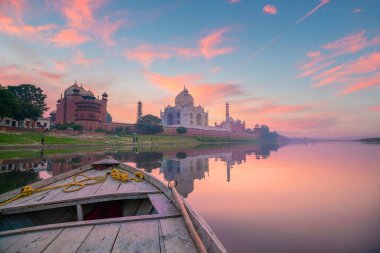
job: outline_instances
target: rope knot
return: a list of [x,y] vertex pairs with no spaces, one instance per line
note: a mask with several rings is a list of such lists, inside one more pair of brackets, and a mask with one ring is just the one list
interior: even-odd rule
[[30,186],[26,186],[22,188],[22,193],[24,196],[28,196],[32,194],[34,192],[33,187],[29,185]]

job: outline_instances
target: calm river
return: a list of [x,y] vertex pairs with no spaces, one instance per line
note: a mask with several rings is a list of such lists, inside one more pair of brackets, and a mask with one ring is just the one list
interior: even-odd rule
[[163,180],[176,180],[178,184],[177,189],[188,201],[207,221],[229,252],[288,252],[297,253],[324,252],[333,253],[380,252],[380,145],[349,142],[328,142],[330,143],[303,144],[283,146],[254,146],[248,145],[226,146],[211,146],[160,152],[153,150],[144,151],[140,150],[128,151],[113,150],[101,151],[82,151],[75,154],[48,155],[42,152],[27,159],[20,158],[14,159],[0,154],[0,192],[7,191],[43,178],[49,177],[95,161],[110,155],[119,160],[146,170]]

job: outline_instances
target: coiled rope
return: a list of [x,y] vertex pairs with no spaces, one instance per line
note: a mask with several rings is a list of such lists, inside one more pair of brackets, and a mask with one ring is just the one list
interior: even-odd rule
[[[55,186],[38,188],[39,189],[35,189],[30,185],[26,186],[21,189],[21,193],[12,198],[0,203],[0,207],[1,206],[5,205],[18,199],[23,197],[32,195],[34,193],[44,191],[52,190],[62,188],[64,192],[72,192],[80,190],[86,186],[95,184],[103,182],[107,179],[109,173],[115,179],[123,182],[133,181],[137,182],[141,182],[144,178],[143,173],[139,172],[134,172],[135,178],[130,178],[127,172],[120,170],[116,168],[112,168],[111,172],[106,172],[104,176],[98,176],[92,177],[82,174],[80,174],[73,176],[73,181],[65,184]],[[83,179],[79,180],[82,176]]]

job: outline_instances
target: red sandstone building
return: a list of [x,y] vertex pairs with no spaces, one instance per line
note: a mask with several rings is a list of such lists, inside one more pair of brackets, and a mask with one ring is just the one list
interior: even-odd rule
[[84,130],[92,131],[97,130],[113,131],[117,128],[133,127],[133,124],[115,123],[107,122],[107,108],[108,96],[106,92],[103,93],[101,98],[96,98],[93,92],[89,90],[85,90],[82,85],[79,87],[76,82],[66,89],[60,99],[57,100],[57,109],[50,114],[53,124],[72,123],[82,125]]

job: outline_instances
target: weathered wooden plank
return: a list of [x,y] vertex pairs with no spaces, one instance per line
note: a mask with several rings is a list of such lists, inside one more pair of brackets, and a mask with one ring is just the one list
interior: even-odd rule
[[[61,201],[62,200],[67,199],[71,196],[72,196],[76,193],[80,192],[89,186],[85,186],[84,188],[78,191],[69,193],[65,192],[64,192],[63,188],[53,189],[55,190],[49,190],[46,195],[42,198],[35,198],[29,201],[22,203],[26,205],[35,204],[36,204]],[[96,170],[90,170],[85,173],[81,173],[84,175],[91,177],[99,171]],[[70,183],[74,181],[73,177],[67,178],[69,179],[64,181],[66,182],[61,182],[62,185],[63,184]],[[80,177],[77,179],[80,180],[84,178]],[[61,184],[58,182],[57,181],[57,185]],[[103,183],[99,183],[100,186]]]
[[165,195],[160,193],[161,194],[148,194],[148,196],[155,209],[156,209],[159,214],[179,214],[179,212],[177,208],[174,205]]
[[123,216],[131,216],[135,215],[138,209],[142,202],[142,199],[135,199],[137,200],[126,201],[124,202],[123,207]]
[[[26,196],[16,200],[1,207],[1,209],[3,209],[13,207],[19,207],[33,203],[37,203],[42,199],[52,194],[52,191],[40,191],[42,192],[37,192],[30,195],[31,196]],[[45,187],[47,187],[56,186],[62,184],[72,181],[72,178],[70,177],[63,179],[52,184]],[[59,190],[55,190],[53,191],[57,191]]]
[[165,195],[170,196],[171,191],[170,190],[164,183],[155,177],[144,171],[124,164],[119,165],[122,169],[127,171],[133,173],[139,172],[144,174],[144,181],[145,181],[152,184],[154,186],[159,189],[159,191],[163,192]]
[[[76,174],[78,174],[91,169],[93,165],[86,165],[81,167],[55,176],[32,184],[30,185],[35,189],[47,186],[52,184],[56,182]],[[2,202],[11,198],[17,195],[21,192],[22,187],[17,189],[16,189],[6,193],[0,195],[0,202]],[[0,207],[0,209],[9,205],[10,204]]]
[[3,237],[0,237],[0,253],[5,252],[5,250],[12,246],[12,245],[18,241],[25,235],[22,234],[18,234],[20,235],[15,235]]
[[159,253],[166,253],[166,250],[164,240],[164,236],[162,230],[161,222],[158,222],[158,228],[159,236],[160,248],[161,252]]
[[122,224],[117,238],[116,239],[112,252],[113,253],[129,252],[132,253],[144,252],[149,253],[160,253],[160,249],[158,227],[158,223],[157,219],[152,221],[145,221],[126,223]]
[[44,253],[75,253],[81,245],[82,243],[93,228],[93,226],[84,226],[80,227],[72,228],[67,228],[63,230],[61,234],[53,241],[51,243],[44,251]]
[[162,233],[163,237],[159,239],[164,241],[166,252],[172,252],[191,253],[195,253],[197,252],[194,244],[187,230],[183,220],[180,216],[179,218],[164,219],[160,219],[159,222],[161,223]]
[[29,232],[42,231],[49,229],[65,228],[70,227],[77,227],[85,225],[95,225],[115,223],[132,222],[134,221],[151,220],[163,218],[171,218],[178,217],[178,215],[167,215],[153,214],[151,215],[147,215],[133,216],[123,217],[104,219],[93,220],[83,221],[71,222],[55,224],[43,225],[36,227],[31,227],[18,229],[14,230],[2,231],[0,232],[0,236],[7,236],[17,234],[25,233]]
[[[27,205],[31,205],[39,203],[45,203],[54,200],[55,196],[60,192],[64,192],[63,191],[62,187],[57,189],[44,191],[33,193],[32,195],[20,198],[2,207],[2,208],[15,207],[19,207]],[[73,181],[73,177],[71,175],[61,180],[55,182],[44,187],[51,187],[59,185],[68,183]],[[93,170],[90,170],[88,171],[83,173],[83,174],[88,175],[90,175],[97,171]]]
[[[117,193],[126,193],[131,192],[129,193],[138,192],[159,192],[158,188],[157,188],[148,182],[144,180],[143,181],[137,182],[133,181],[129,181],[121,184],[118,190],[117,189]],[[132,173],[128,173],[129,177],[129,178],[133,178],[136,176]]]
[[76,205],[77,209],[77,220],[79,221],[83,221],[84,219],[83,213],[83,209],[82,205],[78,204]]
[[99,188],[94,194],[96,196],[116,193],[121,183],[121,181],[113,179],[110,175],[106,180]]
[[67,200],[44,203],[45,204],[36,204],[25,206],[16,207],[12,207],[0,210],[0,213],[3,214],[20,213],[21,212],[41,210],[55,208],[59,207],[72,206],[78,204],[84,204],[100,202],[113,200],[132,199],[138,199],[147,198],[147,194],[149,194],[152,192],[141,192],[137,193],[124,193],[104,195],[94,196],[85,196],[71,200]]
[[121,224],[108,224],[104,225],[96,225],[93,229],[88,235],[76,253],[87,252],[110,252],[113,246],[116,237],[119,231]]
[[150,201],[148,200],[150,199],[144,199],[141,203],[141,204],[136,212],[135,216],[136,215],[145,215],[150,214],[153,209],[153,207]]
[[[75,199],[83,197],[91,196],[100,188],[103,183],[99,183],[91,185],[86,185],[85,187],[78,191],[71,192],[69,193],[61,191],[55,198],[55,200],[64,200]],[[89,176],[94,177],[101,176],[105,176],[107,172],[110,172],[110,168],[106,170],[92,170],[93,173],[89,174]]]
[[50,230],[31,233],[26,234],[23,238],[12,245],[12,246],[8,248],[5,252],[14,253],[14,252],[21,253],[25,252],[26,253],[38,253],[43,251],[57,236],[61,233],[62,229],[57,229],[55,230]]

